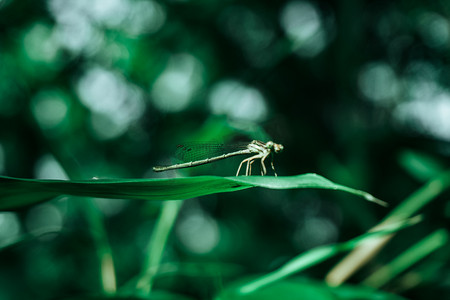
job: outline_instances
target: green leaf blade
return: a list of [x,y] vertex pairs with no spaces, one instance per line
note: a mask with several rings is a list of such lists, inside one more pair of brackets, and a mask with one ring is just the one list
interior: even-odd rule
[[164,179],[123,179],[119,180],[101,179],[76,181],[24,179],[5,177],[0,177],[0,210],[12,210],[39,203],[60,195],[139,200],[182,200],[211,194],[236,191],[253,187],[258,187],[272,189],[286,189],[309,188],[338,190],[361,196],[370,201],[377,199],[367,193],[334,183],[316,174],[303,174],[303,175],[280,177],[245,176],[235,177],[204,176]]

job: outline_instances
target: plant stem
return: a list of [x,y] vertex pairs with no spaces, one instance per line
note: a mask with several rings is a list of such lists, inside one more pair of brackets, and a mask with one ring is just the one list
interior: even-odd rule
[[[106,230],[103,221],[103,217],[97,206],[95,204],[93,198],[83,198],[85,200],[80,202],[79,208],[85,215],[93,240],[96,250],[97,256],[100,262],[100,267],[99,269],[102,292],[109,295],[116,293],[117,289],[116,278],[114,263],[112,252],[107,236]],[[49,151],[58,162],[66,173],[69,178],[74,179],[83,179],[82,171],[74,161],[73,157],[70,154],[71,152],[65,148],[63,143],[54,141],[50,138],[41,130],[36,130],[37,135],[40,136],[43,141],[45,141]],[[40,128],[38,124],[34,123],[36,128]]]
[[[399,205],[380,223],[369,231],[375,231],[379,228],[391,223],[407,218],[409,218],[444,191],[450,187],[450,171],[445,171],[431,180],[408,197]],[[373,238],[355,249],[342,260],[330,271],[326,277],[327,283],[334,286],[340,285],[375,256],[390,240],[395,234],[386,236]]]
[[80,203],[84,204],[82,210],[85,214],[96,249],[97,256],[100,261],[100,272],[102,289],[105,294],[113,294],[117,291],[116,282],[116,278],[112,251],[109,244],[106,231],[103,222],[103,218],[98,208],[95,204],[94,199],[90,198],[86,198]]
[[379,269],[366,279],[362,283],[378,289],[383,286],[409,267],[425,257],[445,244],[448,239],[448,235],[445,229],[440,229],[429,235],[405,251],[389,263]]
[[137,282],[136,288],[141,295],[149,295],[152,289],[155,277],[158,272],[164,250],[166,246],[168,238],[173,227],[183,202],[181,201],[167,201],[162,204],[161,211],[157,221],[151,238],[147,247],[147,254],[145,260],[144,266]]
[[388,235],[415,224],[420,221],[420,218],[413,218],[394,223],[392,223],[380,230],[367,233],[342,243],[318,247],[305,252],[292,259],[276,270],[253,280],[241,286],[238,290],[240,294],[248,294],[254,292],[259,289],[310,267],[318,264],[338,254],[355,248],[360,244],[377,237]]

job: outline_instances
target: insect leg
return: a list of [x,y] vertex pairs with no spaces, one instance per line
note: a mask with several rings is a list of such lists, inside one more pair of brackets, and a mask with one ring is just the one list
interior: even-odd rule
[[267,170],[265,164],[265,159],[268,157],[269,153],[267,153],[263,158],[262,156],[261,163],[262,171],[261,169],[262,176],[263,176],[267,174]]
[[275,177],[277,177],[277,174],[274,167],[274,161],[273,156],[272,154],[271,162],[271,166],[274,172]]
[[244,159],[241,163],[241,164],[245,162],[247,162],[246,175],[247,176],[249,175],[249,171],[250,165],[254,160],[260,158],[261,156],[261,154],[256,154],[258,155],[255,155],[251,157]]

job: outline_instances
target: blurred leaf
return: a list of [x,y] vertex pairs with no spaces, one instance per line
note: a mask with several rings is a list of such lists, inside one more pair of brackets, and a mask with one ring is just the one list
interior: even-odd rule
[[330,287],[331,291],[337,297],[334,299],[351,300],[399,300],[406,299],[395,294],[391,294],[377,290],[367,287],[361,286],[357,286],[344,285],[337,287]]
[[[219,276],[222,278],[238,278],[238,275],[243,273],[243,267],[237,264],[216,262],[180,262],[175,263],[163,263],[159,265],[156,276],[158,278],[181,276],[193,278],[197,278],[199,280],[203,280],[209,278],[218,278]],[[120,293],[134,293],[137,282],[140,278],[137,277],[132,279],[120,287]]]
[[113,180],[109,179],[74,181],[21,179],[6,177],[0,177],[0,210],[9,210],[16,209],[48,200],[59,195],[67,195],[106,198],[153,200],[180,200],[217,193],[236,191],[253,187],[262,187],[272,189],[284,189],[307,188],[327,189],[343,191],[360,196],[369,201],[384,205],[382,201],[365,192],[334,183],[316,174],[306,174],[286,177],[264,177],[256,176],[228,177],[206,176],[164,179],[129,179]]
[[282,300],[293,299],[319,299],[366,300],[398,300],[405,299],[399,296],[379,291],[368,287],[352,286],[347,285],[338,287],[331,287],[319,281],[308,280],[304,279],[285,279],[274,284],[263,288],[253,293],[243,295],[238,292],[238,287],[247,282],[252,281],[252,279],[246,279],[234,283],[224,290],[215,298],[216,300],[251,299],[278,299]]
[[318,247],[305,252],[292,259],[276,270],[260,277],[240,287],[239,288],[239,292],[245,294],[253,293],[258,290],[281,280],[293,274],[320,263],[325,260],[343,252],[348,251],[353,249],[363,242],[374,237],[389,235],[404,228],[415,224],[422,219],[418,217],[416,218],[408,219],[398,222],[389,224],[377,231],[370,232],[359,236],[346,242]]
[[434,158],[426,154],[415,151],[409,150],[405,150],[400,153],[399,158],[399,162],[404,169],[412,176],[418,180],[422,181],[426,181],[436,176],[444,170],[441,163]]
[[414,192],[390,212],[383,222],[387,222],[405,219],[410,217],[418,213],[418,211],[428,204],[445,191],[450,187],[450,170],[446,170],[446,171],[439,174],[430,180],[425,184]]
[[215,299],[218,300],[232,300],[236,299],[249,300],[254,299],[263,300],[267,299],[268,300],[276,299],[281,300],[299,299],[306,300],[321,300],[336,299],[325,286],[321,287],[312,285],[307,282],[303,282],[296,280],[291,279],[287,280],[284,280],[249,294],[239,294],[238,287],[245,283],[242,280],[234,284],[220,293]]
[[155,276],[157,274],[160,267],[161,261],[167,242],[170,233],[174,225],[183,202],[175,201],[167,201],[162,206],[161,212],[158,218],[151,238],[147,247],[147,251],[140,277],[135,287],[143,293],[149,294],[152,289]]
[[219,273],[221,277],[226,277],[236,276],[243,272],[243,267],[237,264],[217,262],[187,262],[183,263],[166,263],[161,265],[158,274],[159,277],[175,275],[179,276],[194,277],[217,277]]
[[115,296],[106,296],[102,295],[94,296],[80,296],[68,298],[64,298],[64,300],[109,300],[107,299],[114,300],[188,300],[193,299],[186,296],[181,295],[173,293],[158,291],[159,292],[152,293],[151,296],[146,297],[128,296],[123,296],[119,295]]
[[384,285],[417,262],[444,245],[448,242],[448,234],[446,230],[441,229],[430,234],[396,257],[392,261],[376,271],[363,282],[367,285],[378,288],[382,287]]
[[[370,231],[374,231],[385,226],[387,224],[391,224],[409,218],[415,214],[426,205],[430,203],[450,187],[450,170],[441,173],[425,184],[404,200],[387,215],[387,217],[377,225],[373,227]],[[385,246],[395,235],[388,235],[379,238],[375,241],[371,240],[357,248],[349,254],[335,267],[330,271],[326,278],[327,282],[333,285],[339,285],[365,264]]]

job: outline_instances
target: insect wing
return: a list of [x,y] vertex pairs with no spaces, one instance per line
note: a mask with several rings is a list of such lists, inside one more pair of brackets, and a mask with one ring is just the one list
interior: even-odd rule
[[231,145],[216,143],[185,143],[177,145],[177,149],[175,155],[176,158],[183,162],[187,162],[201,160],[218,156],[228,153],[241,150],[246,149],[248,143],[236,144]]

